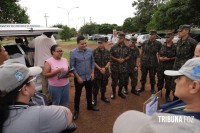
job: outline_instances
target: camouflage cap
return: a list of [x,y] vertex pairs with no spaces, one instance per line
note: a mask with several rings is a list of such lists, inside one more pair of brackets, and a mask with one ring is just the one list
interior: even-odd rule
[[119,32],[118,37],[119,38],[125,38],[125,34],[123,32]]
[[152,30],[148,33],[151,35],[157,34],[157,31],[156,30]]
[[133,42],[136,42],[137,40],[137,38],[135,37],[131,37],[131,39],[129,39]]
[[165,36],[165,38],[173,37],[174,35],[172,32],[168,32]]
[[199,81],[200,83],[200,57],[196,57],[198,58],[193,58],[188,60],[178,71],[172,70],[165,70],[164,73],[165,75],[172,76],[179,76],[184,75],[190,79],[192,80]]
[[183,30],[184,29],[189,29],[190,31],[191,26],[186,24],[182,25],[180,25],[178,31],[179,32]]
[[98,38],[97,41],[99,43],[105,42],[106,41],[105,37],[100,37],[102,38]]

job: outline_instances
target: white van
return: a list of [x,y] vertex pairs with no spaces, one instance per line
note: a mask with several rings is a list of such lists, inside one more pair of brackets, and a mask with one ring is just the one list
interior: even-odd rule
[[[43,27],[39,25],[25,24],[0,24],[0,43],[3,44],[4,48],[5,48],[9,55],[9,57],[11,58],[4,63],[17,62],[24,64],[28,67],[29,67],[33,66],[34,62],[34,50],[33,48],[29,48],[28,45],[31,40],[37,36],[38,36],[45,32],[50,32],[57,33],[62,30],[61,29],[54,27],[53,28],[47,27]],[[42,90],[41,79],[39,75],[36,81],[36,89],[37,91],[41,91]],[[11,42],[5,40],[12,40]]]

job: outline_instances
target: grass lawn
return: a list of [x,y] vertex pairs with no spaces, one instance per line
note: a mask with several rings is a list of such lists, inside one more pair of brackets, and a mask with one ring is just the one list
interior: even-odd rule
[[[56,40],[58,44],[62,46],[64,51],[63,56],[64,57],[68,59],[69,62],[70,51],[74,48],[77,47],[77,43],[76,40],[64,41],[60,40]],[[96,41],[88,41],[87,39],[87,45],[92,48],[97,45],[95,45],[96,43]]]

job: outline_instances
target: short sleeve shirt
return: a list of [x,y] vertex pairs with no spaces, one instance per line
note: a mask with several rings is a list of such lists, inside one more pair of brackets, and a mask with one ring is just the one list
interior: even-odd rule
[[61,106],[32,106],[22,105],[22,108],[10,110],[10,114],[8,118],[5,122],[4,124],[3,133],[59,133],[67,128],[68,120],[68,114],[67,116],[66,108]]

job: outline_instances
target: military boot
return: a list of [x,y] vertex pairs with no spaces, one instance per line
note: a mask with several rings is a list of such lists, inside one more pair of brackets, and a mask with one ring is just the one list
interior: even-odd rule
[[101,95],[101,100],[105,102],[106,103],[110,103],[110,100],[109,102],[108,98],[105,97],[105,92],[102,92]]
[[95,95],[93,100],[92,103],[93,106],[96,106],[97,102],[97,95]]
[[122,93],[122,87],[119,87],[118,94],[118,96],[124,99],[127,97]]
[[139,96],[140,94],[137,90],[136,92],[135,86],[132,86],[131,93],[132,93]]
[[124,86],[124,91],[123,92],[124,94],[128,94],[128,87],[126,86]]
[[137,91],[139,92],[143,92],[145,89],[145,84],[142,84],[141,88]]
[[116,88],[114,87],[112,87],[112,90],[111,99],[115,99],[116,93]]

